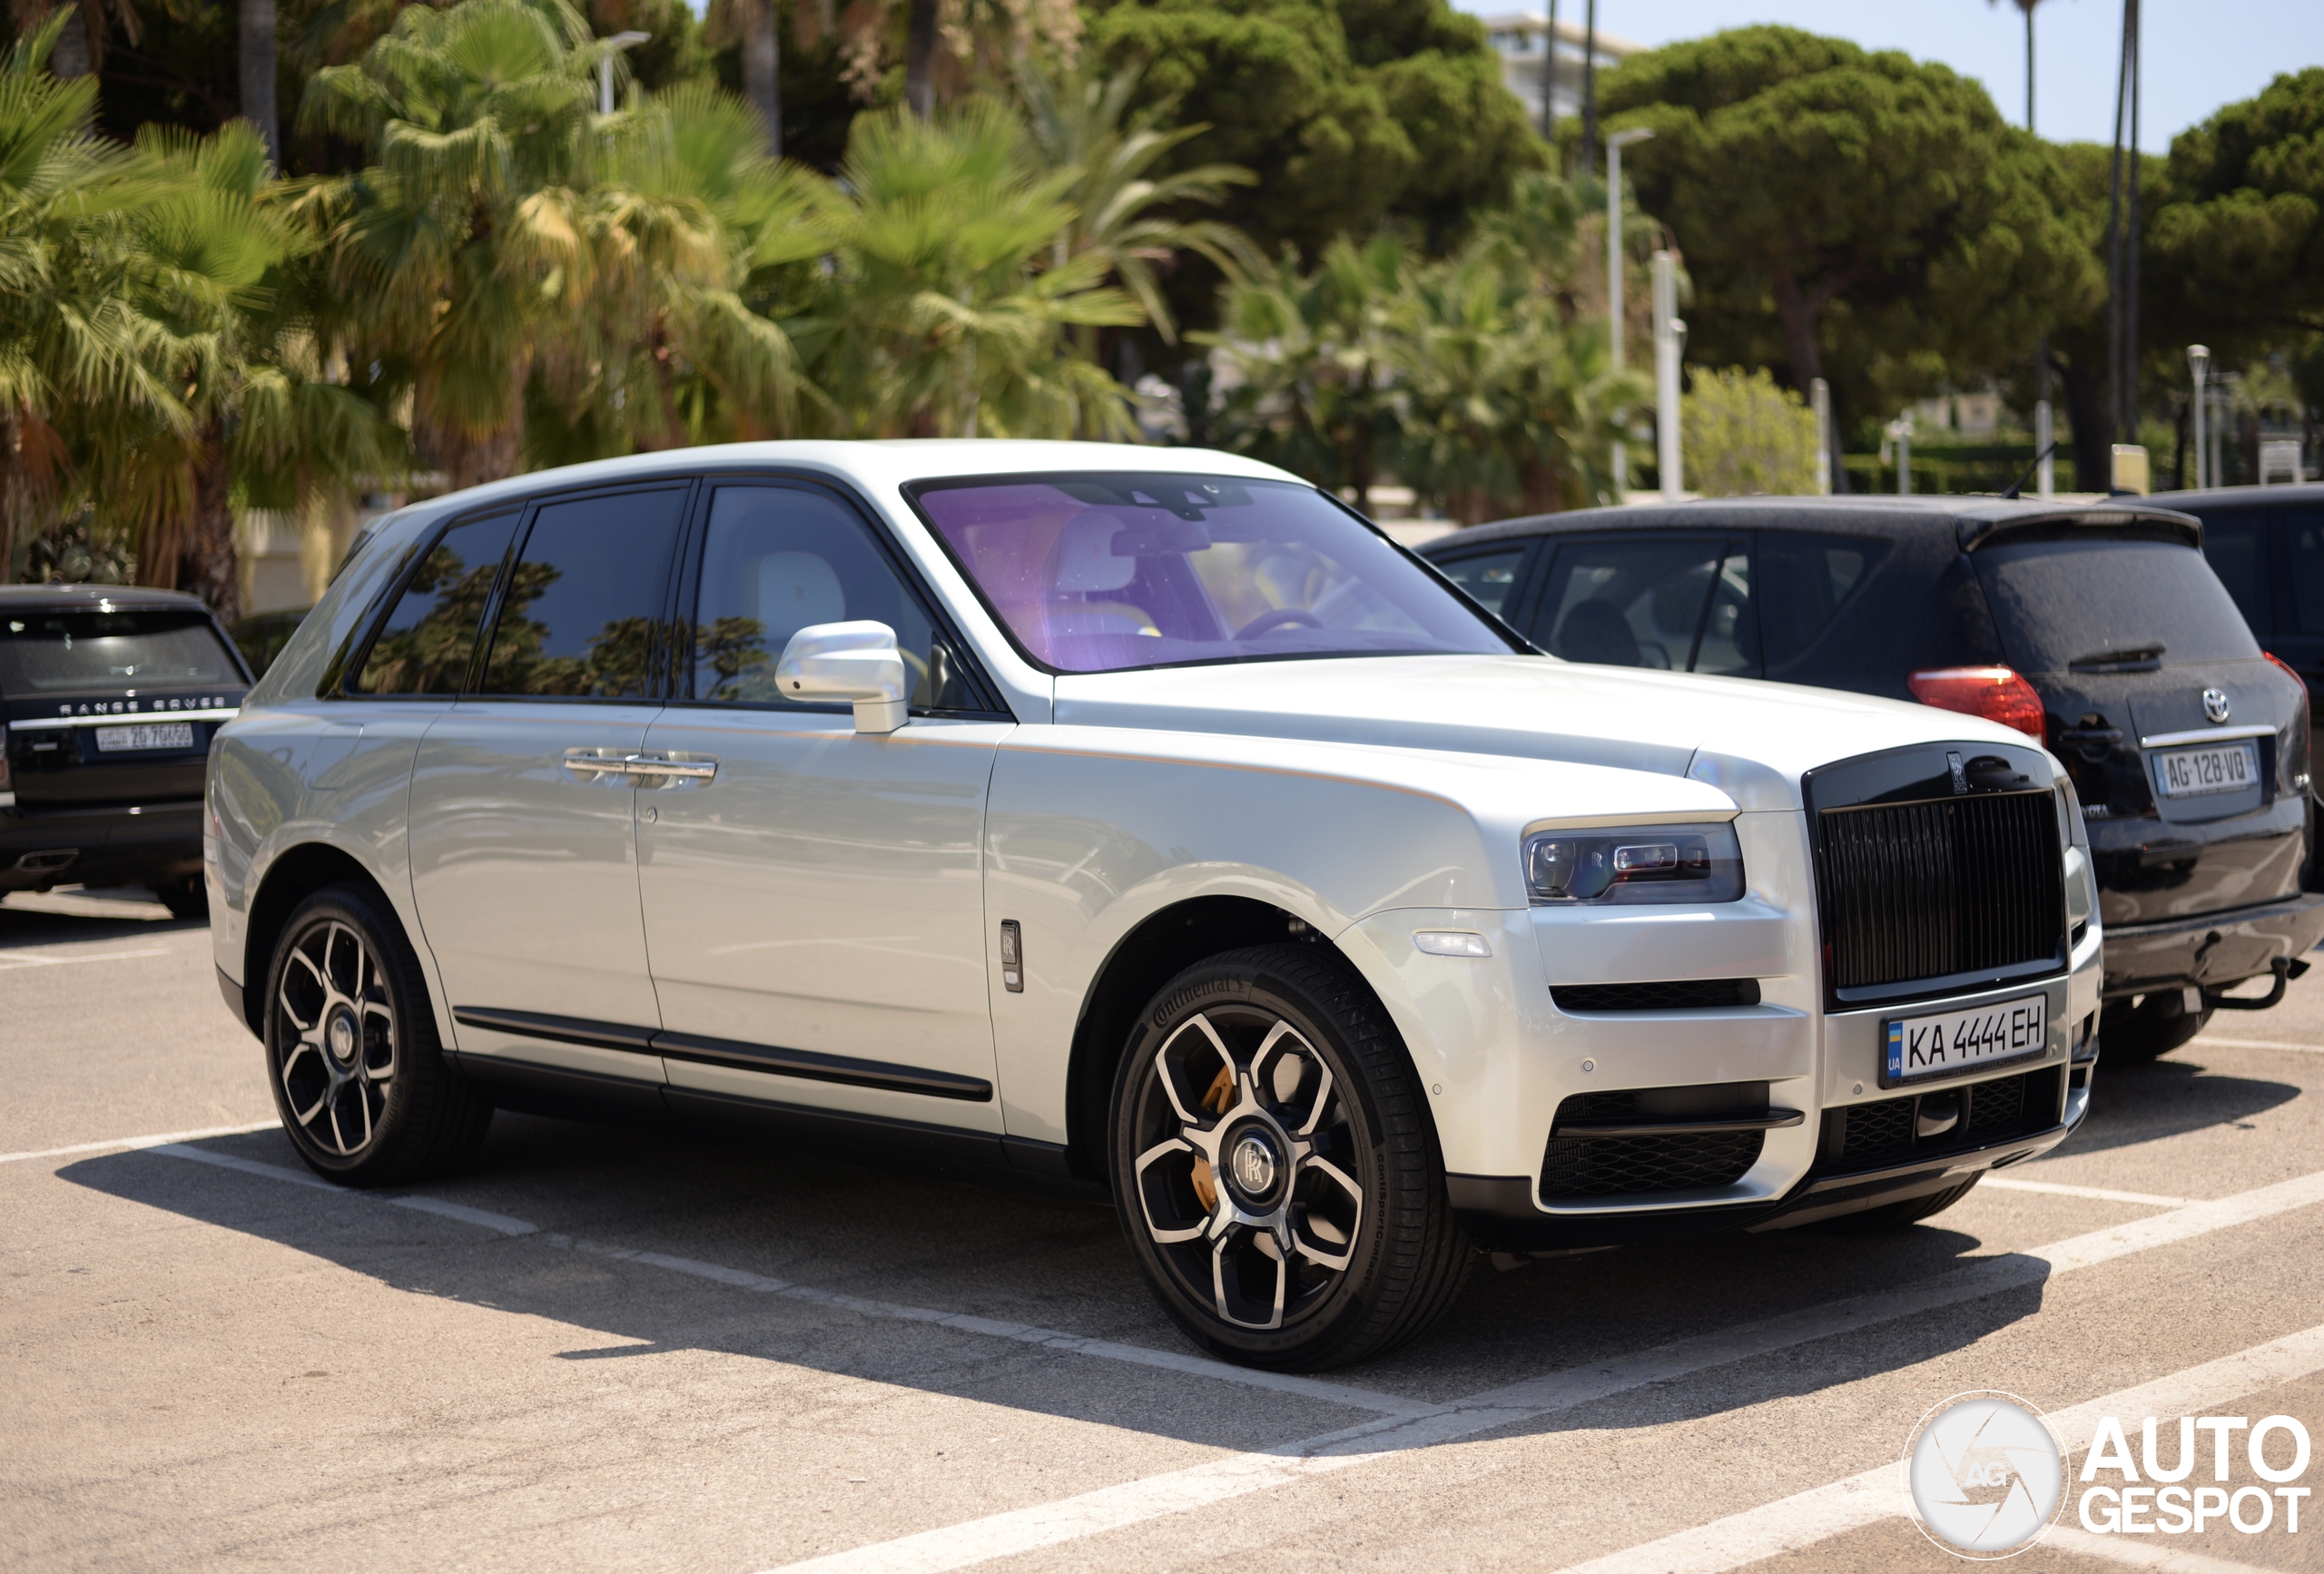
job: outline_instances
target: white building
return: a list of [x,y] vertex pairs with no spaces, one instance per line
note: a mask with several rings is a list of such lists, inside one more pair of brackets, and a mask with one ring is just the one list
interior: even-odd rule
[[[1545,8],[1541,14],[1510,13],[1482,17],[1492,44],[1502,58],[1504,84],[1526,105],[1533,125],[1540,127],[1546,36],[1550,29]],[[1555,69],[1551,90],[1553,113],[1559,117],[1581,113],[1586,30],[1582,23],[1561,15],[1556,25]],[[1646,46],[1600,29],[1596,36],[1597,70],[1604,72]],[[1580,10],[1581,0],[1574,0],[1571,9]]]

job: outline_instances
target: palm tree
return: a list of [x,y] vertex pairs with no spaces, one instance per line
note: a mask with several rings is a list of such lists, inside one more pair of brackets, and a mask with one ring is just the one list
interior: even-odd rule
[[409,6],[358,64],[318,71],[301,113],[315,123],[363,138],[376,151],[377,165],[326,183],[316,206],[330,217],[333,252],[345,288],[375,306],[374,344],[383,359],[402,360],[413,390],[420,446],[459,487],[514,473],[519,464],[525,395],[543,335],[572,311],[586,291],[589,258],[571,214],[590,152],[596,63],[607,46],[592,42],[586,22],[564,0],[467,0],[446,10]]
[[0,580],[11,575],[15,545],[25,525],[58,519],[94,472],[88,438],[133,421],[177,429],[188,421],[182,398],[159,368],[163,330],[135,306],[136,251],[133,221],[165,191],[143,163],[90,133],[97,84],[89,75],[60,80],[45,68],[68,16],[59,12],[15,41],[0,58]]
[[1186,207],[1220,202],[1229,186],[1256,184],[1256,175],[1239,166],[1216,162],[1163,174],[1155,169],[1175,149],[1209,129],[1206,123],[1157,130],[1156,113],[1130,110],[1144,72],[1136,66],[1105,78],[1084,73],[1054,78],[1029,63],[1018,74],[1034,145],[1051,165],[1077,169],[1080,177],[1067,192],[1077,215],[1057,244],[1058,261],[1090,253],[1104,259],[1111,277],[1136,300],[1164,340],[1175,343],[1177,334],[1156,271],[1187,251],[1208,260],[1230,283],[1265,267],[1265,261],[1242,231],[1228,223],[1177,217]]
[[843,436],[1070,436],[1083,432],[1130,435],[1126,390],[1101,369],[1063,349],[1061,334],[1079,327],[1133,326],[1144,319],[1133,298],[1104,281],[1109,265],[1094,251],[1053,265],[1058,241],[1069,233],[1078,213],[1067,198],[1081,172],[1043,168],[1019,123],[1002,105],[982,100],[923,121],[899,111],[863,115],[854,121],[829,234],[837,270],[821,297],[793,323],[830,406],[823,420]]

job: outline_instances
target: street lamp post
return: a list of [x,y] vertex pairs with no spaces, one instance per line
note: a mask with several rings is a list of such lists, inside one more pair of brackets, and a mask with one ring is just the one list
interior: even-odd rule
[[608,49],[599,59],[599,111],[602,115],[612,115],[615,108],[613,70],[613,54],[615,51],[625,50],[636,44],[650,41],[651,34],[635,31],[622,31],[605,40]]
[[1686,326],[1677,316],[1675,260],[1668,250],[1657,250],[1652,256],[1652,284],[1655,357],[1658,396],[1658,465],[1663,501],[1678,502],[1682,489],[1680,404],[1681,347]]
[[[1650,138],[1654,133],[1650,128],[1636,127],[1615,133],[1607,138],[1608,192],[1609,348],[1610,369],[1619,376],[1625,369],[1624,309],[1620,158],[1622,148]],[[1612,446],[1611,463],[1615,503],[1621,502],[1628,487],[1626,448],[1619,434]]]
[[2186,352],[2192,380],[2191,413],[2193,428],[2192,436],[2196,462],[2195,487],[2201,490],[2214,484],[2216,478],[2210,475],[2207,461],[2206,403],[2208,362],[2211,355],[2206,345],[2189,345]]

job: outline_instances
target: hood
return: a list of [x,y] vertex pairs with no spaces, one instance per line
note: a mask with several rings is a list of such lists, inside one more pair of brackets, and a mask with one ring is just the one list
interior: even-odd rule
[[1393,748],[1537,758],[1694,778],[1718,788],[1747,811],[1800,808],[1800,777],[1820,765],[1899,747],[1944,741],[2026,743],[2024,734],[1973,717],[1865,695],[1762,682],[1571,664],[1546,656],[1425,656],[1261,662],[1057,677],[1054,718],[1058,723],[1290,738]]

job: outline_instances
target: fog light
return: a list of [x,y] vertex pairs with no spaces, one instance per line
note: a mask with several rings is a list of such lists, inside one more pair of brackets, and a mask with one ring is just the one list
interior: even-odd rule
[[1489,942],[1480,934],[1462,931],[1416,931],[1413,938],[1417,949],[1427,954],[1451,957],[1488,958],[1492,954]]

